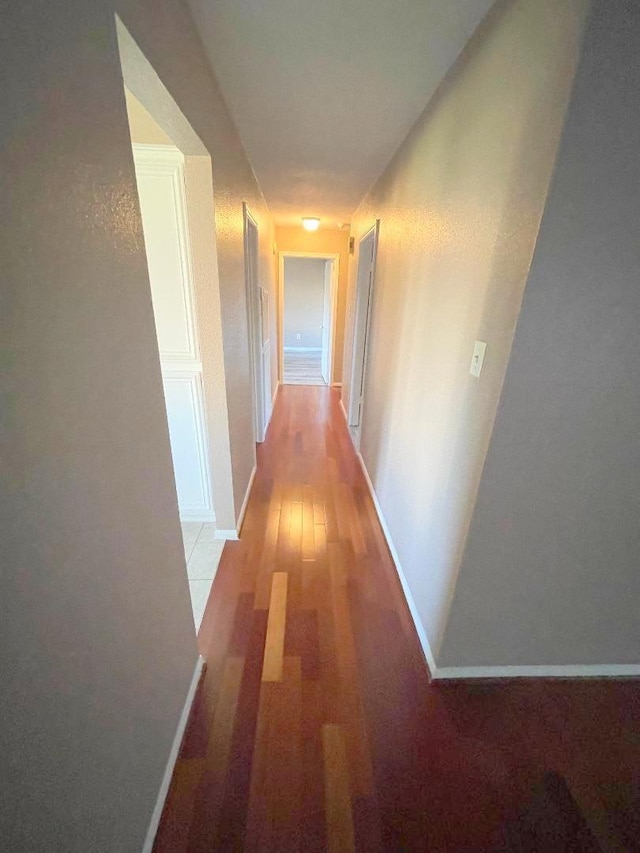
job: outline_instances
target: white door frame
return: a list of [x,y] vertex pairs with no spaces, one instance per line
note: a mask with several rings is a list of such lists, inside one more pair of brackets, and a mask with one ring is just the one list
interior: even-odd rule
[[[259,231],[257,223],[250,211],[246,202],[243,202],[244,242],[245,278],[245,292],[247,311],[249,360],[250,364],[252,403],[252,416],[254,439],[256,443],[263,442],[266,425],[264,419],[262,361],[260,357],[258,344],[262,336],[259,297],[259,282],[258,269],[254,271],[258,287],[252,288],[251,274],[248,261],[250,256],[249,235],[249,226],[255,228],[259,242]],[[259,243],[256,264],[259,259]]]
[[[182,296],[185,314],[184,319],[187,340],[184,349],[172,350],[163,349],[161,339],[156,331],[168,423],[171,427],[173,410],[168,403],[168,388],[178,386],[188,393],[195,439],[195,448],[199,462],[198,471],[201,498],[190,504],[179,501],[179,513],[181,521],[214,522],[215,518],[209,450],[209,434],[207,426],[203,376],[196,308],[196,300],[192,264],[192,246],[189,227],[184,169],[184,156],[177,147],[132,143],[132,147],[141,213],[144,208],[140,177],[167,178],[171,181],[177,244],[180,259]],[[170,439],[174,476],[176,480],[176,444],[170,433]],[[145,252],[148,256],[148,232],[145,236]],[[154,297],[154,283],[150,276],[152,302]],[[146,219],[142,217],[144,230]],[[157,307],[154,303],[154,318]]]
[[[366,381],[368,346],[369,346],[371,319],[375,284],[375,274],[379,236],[380,222],[378,218],[361,236],[358,242],[358,264],[356,270],[356,286],[354,314],[352,352],[349,394],[349,403],[348,420],[349,426],[354,427],[359,431],[362,421],[362,412],[364,405],[364,390]],[[363,294],[358,291],[361,256],[360,250],[361,244],[372,235],[373,237],[372,258],[366,305],[361,298]],[[360,388],[356,388],[359,368],[357,356],[359,347],[357,338],[358,330],[358,317],[361,310],[366,310],[366,317],[363,329],[362,352],[362,368]],[[354,414],[357,401],[360,405],[357,421]]]
[[335,348],[335,338],[340,254],[321,252],[316,253],[287,251],[280,251],[279,256],[279,282],[278,305],[278,347],[279,379],[282,384],[284,377],[284,336],[285,258],[303,258],[323,260],[331,262],[331,300],[329,346],[328,362],[329,362],[328,372],[330,380],[329,385],[333,385],[333,371]]

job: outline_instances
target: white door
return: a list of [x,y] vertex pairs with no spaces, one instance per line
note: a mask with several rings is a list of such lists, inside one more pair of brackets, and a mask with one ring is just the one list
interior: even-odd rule
[[270,307],[269,292],[264,288],[260,287],[261,338],[260,343],[262,367],[262,376],[263,388],[262,399],[264,432],[271,416],[272,399],[271,390],[271,353],[270,330]]
[[184,183],[184,157],[177,149],[169,146],[133,145],[134,156],[152,298],[180,517],[184,521],[214,521],[207,439],[203,388],[191,267]]
[[354,337],[351,378],[349,401],[349,416],[348,421],[350,426],[359,426],[361,417],[367,350],[367,340],[369,331],[377,240],[378,223],[360,240],[356,290],[356,299],[354,325]]
[[245,266],[247,311],[253,404],[253,414],[256,442],[262,442],[265,436],[265,432],[271,413],[270,372],[270,312],[268,291],[259,285],[259,242],[257,225],[245,205],[244,211],[245,227]]
[[325,261],[323,310],[322,335],[321,373],[324,380],[328,385],[330,384],[331,346],[332,297],[332,275],[333,261]]

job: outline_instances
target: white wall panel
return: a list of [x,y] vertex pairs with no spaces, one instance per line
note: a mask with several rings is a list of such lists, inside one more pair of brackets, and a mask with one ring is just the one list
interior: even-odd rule
[[212,515],[211,491],[208,473],[209,469],[206,438],[201,374],[197,372],[173,371],[162,374],[177,492],[181,518],[185,520],[205,520]]

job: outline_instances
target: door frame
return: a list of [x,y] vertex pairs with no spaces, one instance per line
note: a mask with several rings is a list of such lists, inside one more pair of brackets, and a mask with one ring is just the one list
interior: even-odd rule
[[[358,241],[358,262],[356,268],[356,284],[350,376],[347,421],[350,428],[354,429],[359,433],[362,424],[364,405],[364,392],[365,388],[372,312],[375,288],[375,279],[380,226],[380,220],[376,219],[374,223],[364,231]],[[358,424],[352,424],[352,415],[354,404],[354,381],[356,369],[357,342],[356,338],[358,327],[359,296],[358,287],[361,255],[360,248],[362,244],[369,236],[373,236],[373,243],[371,269],[371,275],[369,285],[369,297],[367,303],[367,314],[363,331],[364,335],[362,358],[361,392],[358,398],[360,405]]]
[[249,241],[249,227],[255,228],[258,248],[256,260],[256,266],[259,262],[259,230],[257,222],[251,213],[246,202],[243,202],[243,210],[245,281],[245,297],[247,314],[248,334],[248,344],[251,380],[252,412],[254,443],[262,443],[266,429],[264,421],[264,403],[263,399],[264,385],[261,354],[258,350],[258,343],[261,338],[261,322],[259,298],[260,289],[258,268],[255,269],[257,285],[256,289],[252,288],[251,275],[248,262],[250,250]]
[[331,261],[332,271],[330,279],[331,293],[330,325],[328,363],[329,387],[333,385],[333,370],[335,350],[335,340],[340,253],[279,251],[278,300],[278,372],[280,384],[284,379],[284,330],[285,258],[304,258]]
[[[175,146],[145,144],[131,142],[136,180],[136,186],[141,214],[146,257],[148,266],[148,232],[144,234],[145,220],[142,214],[144,193],[139,178],[169,178],[173,193],[172,202],[181,272],[181,294],[185,311],[186,350],[164,351],[155,325],[167,423],[171,423],[171,412],[167,399],[167,384],[182,386],[188,388],[195,435],[195,448],[199,462],[198,471],[203,502],[185,506],[184,502],[178,501],[180,521],[185,522],[215,522],[215,516],[209,444],[210,438],[206,415],[203,366],[202,361],[192,254],[193,248],[189,223],[187,193],[185,177],[185,155]],[[174,442],[169,431],[173,474],[178,494]],[[151,296],[153,304],[154,288],[148,268]]]

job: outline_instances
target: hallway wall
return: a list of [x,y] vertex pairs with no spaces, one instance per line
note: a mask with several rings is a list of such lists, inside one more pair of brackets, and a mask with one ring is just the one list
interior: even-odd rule
[[604,671],[640,671],[640,592],[638,510],[640,503],[640,385],[636,366],[640,363],[640,241],[640,119],[640,7],[631,0],[596,0],[593,5],[559,154],[528,281],[507,374],[442,651],[443,665],[605,665]]
[[334,357],[332,371],[332,383],[342,381],[345,321],[350,259],[349,252],[349,233],[348,228],[341,230],[320,228],[317,232],[308,232],[300,227],[277,227],[275,233],[278,252],[298,252],[339,254],[339,273]]
[[273,290],[272,234],[268,213],[182,3],[172,0],[106,2],[90,0],[45,4],[28,1],[3,7],[0,31],[0,158],[1,251],[0,322],[0,531],[0,647],[2,651],[0,714],[2,721],[0,832],[7,850],[123,853],[141,850],[197,657],[174,484],[114,16],[117,10],[213,156],[217,230],[225,335],[225,366],[234,389],[228,416],[233,444],[236,505],[241,503],[252,466],[241,201],[249,201],[262,229],[262,279]]
[[[405,576],[409,595],[428,656],[437,659],[491,431],[574,76],[587,0],[573,0],[559,5],[552,0],[517,0],[496,4],[393,159],[352,218],[352,234],[358,239],[379,217],[381,221],[361,434],[361,451]],[[342,396],[348,406],[356,256],[351,271]],[[475,339],[489,343],[481,379],[469,375]]]

